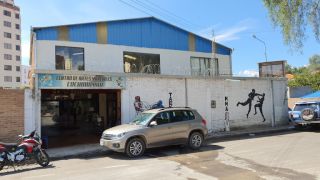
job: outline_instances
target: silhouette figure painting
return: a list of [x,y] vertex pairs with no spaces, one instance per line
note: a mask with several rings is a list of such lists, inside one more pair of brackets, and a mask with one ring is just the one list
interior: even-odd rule
[[244,102],[239,102],[238,101],[237,106],[239,106],[239,104],[243,106],[249,105],[248,111],[246,117],[247,115],[247,119],[248,118],[250,111],[251,113],[252,101],[253,101],[255,96],[259,96],[260,95],[261,97],[261,94],[256,93],[254,88],[253,90],[252,88],[252,90],[248,95],[248,99]]
[[258,96],[258,100],[259,99],[255,105],[254,108],[255,108],[255,112],[254,115],[258,114],[257,113],[256,108],[258,107],[261,114],[263,118],[263,122],[265,122],[265,118],[262,110],[263,104],[265,97],[265,93],[263,93],[263,94]]

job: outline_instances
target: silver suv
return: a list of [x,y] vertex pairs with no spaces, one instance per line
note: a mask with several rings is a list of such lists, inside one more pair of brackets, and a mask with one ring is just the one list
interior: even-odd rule
[[206,126],[206,122],[199,114],[196,110],[188,108],[163,108],[159,109],[156,109],[145,111],[136,117],[131,123],[117,126],[104,131],[100,140],[100,145],[106,147],[111,150],[119,152],[125,152],[130,157],[137,157],[143,155],[146,148],[150,148],[171,145],[187,144],[191,149],[199,149],[208,133]]

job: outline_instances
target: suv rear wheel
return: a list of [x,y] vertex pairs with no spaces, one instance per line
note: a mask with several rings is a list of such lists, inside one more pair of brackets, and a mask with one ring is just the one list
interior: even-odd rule
[[189,137],[189,139],[188,144],[191,149],[196,150],[200,148],[203,142],[203,135],[201,133],[197,132],[193,132]]
[[134,138],[130,140],[129,141],[126,146],[126,154],[130,157],[138,157],[144,154],[145,149],[146,147],[144,141],[140,140],[142,139],[136,138]]

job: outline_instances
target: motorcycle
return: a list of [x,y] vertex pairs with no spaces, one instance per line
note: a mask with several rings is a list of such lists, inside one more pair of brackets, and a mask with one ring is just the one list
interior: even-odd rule
[[40,166],[45,167],[50,163],[50,159],[48,155],[45,150],[41,148],[42,142],[40,137],[36,132],[35,130],[28,135],[19,135],[19,143],[4,143],[0,142],[0,172],[4,167],[5,166],[11,166],[15,169],[15,165],[22,165],[27,163],[28,161],[35,160]]

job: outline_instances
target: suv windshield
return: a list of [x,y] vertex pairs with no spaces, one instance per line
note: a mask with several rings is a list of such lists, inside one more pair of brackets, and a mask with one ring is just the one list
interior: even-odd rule
[[152,117],[153,117],[154,113],[142,113],[138,115],[135,117],[135,118],[130,124],[142,125],[146,125]]
[[296,104],[294,108],[294,111],[301,111],[306,108],[310,108],[314,110],[317,109],[317,104],[315,103],[309,103],[307,104]]

